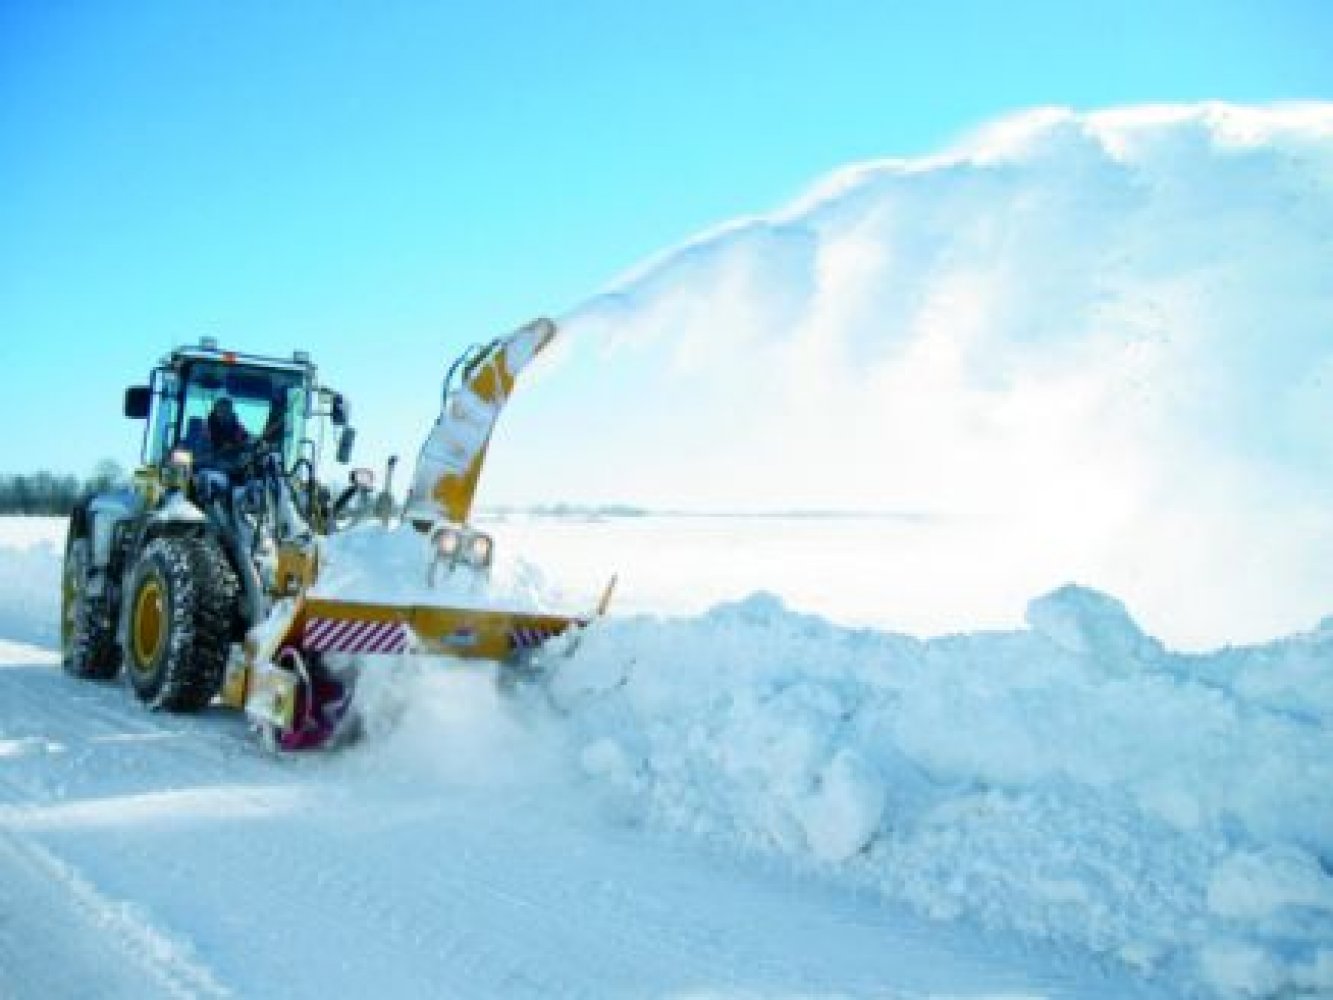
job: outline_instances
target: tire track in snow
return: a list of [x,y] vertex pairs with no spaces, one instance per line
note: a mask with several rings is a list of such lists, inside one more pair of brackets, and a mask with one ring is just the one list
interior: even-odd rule
[[[54,653],[0,669],[0,850],[4,904],[0,914],[0,995],[77,995],[96,982],[99,995],[139,997],[145,994],[199,997],[231,995],[214,971],[196,958],[190,939],[163,917],[161,903],[146,898],[125,874],[155,861],[129,832],[137,822],[189,817],[203,806],[215,814],[227,809],[244,815],[265,805],[237,781],[271,769],[236,738],[235,727],[212,713],[202,720],[147,713],[124,684],[77,681],[63,674]],[[189,886],[188,872],[181,868],[177,885]],[[24,915],[5,921],[5,912]]]
[[77,797],[82,785],[95,780],[101,790],[161,779],[163,770],[155,766],[150,771],[138,750],[149,743],[170,745],[172,765],[166,771],[188,776],[192,785],[215,780],[235,784],[238,772],[270,775],[277,761],[258,750],[241,720],[216,709],[191,718],[146,711],[123,683],[77,681],[63,674],[53,655],[49,664],[27,664],[0,669],[0,699],[6,708],[0,740],[43,742],[49,754],[67,755],[65,766],[53,769],[13,767],[11,784],[28,800]]
[[[5,873],[11,912],[23,912],[18,930],[7,929],[20,921],[0,923],[0,956],[4,957],[0,986],[7,982],[20,995],[52,995],[60,992],[54,985],[63,982],[85,990],[91,982],[97,982],[99,995],[144,995],[143,985],[150,984],[166,995],[181,997],[223,997],[231,995],[194,953],[193,948],[153,924],[135,905],[107,897],[77,870],[29,838],[19,837],[0,829],[0,867]],[[52,926],[59,926],[64,936],[47,935]],[[113,958],[113,967],[106,966],[107,957]]]

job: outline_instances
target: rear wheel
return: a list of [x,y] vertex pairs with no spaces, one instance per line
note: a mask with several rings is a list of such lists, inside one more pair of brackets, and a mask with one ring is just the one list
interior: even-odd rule
[[63,566],[61,632],[62,662],[64,669],[73,676],[89,679],[109,679],[115,677],[120,667],[121,657],[104,599],[92,597],[88,592],[91,558],[91,541],[80,527],[80,519],[72,518],[70,525]]
[[125,651],[130,682],[139,698],[152,707],[184,712],[198,711],[209,704],[221,685],[232,637],[239,585],[235,574],[214,541],[205,537],[162,537],[147,544],[136,564],[126,595],[128,615]]

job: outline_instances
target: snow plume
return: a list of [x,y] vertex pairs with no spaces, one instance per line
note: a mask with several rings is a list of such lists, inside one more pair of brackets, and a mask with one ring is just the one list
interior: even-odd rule
[[[957,581],[948,594],[963,628],[991,621],[1002,604],[1015,621],[1023,596],[1074,579],[1117,592],[1169,639],[1189,643],[1256,640],[1311,625],[1333,603],[1333,282],[1333,102],[1268,107],[1152,106],[1085,114],[1047,108],[999,122],[938,157],[866,163],[837,173],[779,212],[725,225],[649,262],[565,317],[558,377],[541,383],[541,419],[516,417],[505,433],[527,444],[549,489],[563,497],[713,509],[849,508],[922,512],[985,528],[986,549],[941,546],[931,564]],[[982,560],[1015,582],[1003,596],[969,591],[966,577]],[[518,480],[497,447],[490,473],[502,492]]]
[[1183,989],[1176,995],[1265,996],[1328,995],[1333,989],[1333,681],[1333,626],[1265,646],[1198,656],[1169,655],[1109,596],[1069,586],[1030,603],[1027,629],[930,639],[839,628],[761,594],[694,618],[612,620],[588,632],[576,656],[557,673],[550,689],[585,773],[632,816],[742,847],[783,854],[884,893],[940,919],[966,918],[1045,939],[1075,942]]

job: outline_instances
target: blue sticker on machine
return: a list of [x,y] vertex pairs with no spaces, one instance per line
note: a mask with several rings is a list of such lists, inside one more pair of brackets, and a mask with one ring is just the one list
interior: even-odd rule
[[477,634],[474,628],[468,627],[460,627],[442,636],[442,642],[450,646],[469,647],[477,644]]

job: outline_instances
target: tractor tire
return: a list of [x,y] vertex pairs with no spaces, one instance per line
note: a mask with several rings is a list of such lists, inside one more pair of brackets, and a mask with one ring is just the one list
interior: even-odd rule
[[125,594],[127,621],[124,649],[128,676],[136,695],[151,708],[191,713],[206,708],[221,687],[232,638],[240,582],[215,541],[206,537],[167,536],[155,539],[146,546],[137,561]]
[[91,560],[91,540],[78,528],[78,519],[71,519],[63,564],[61,631],[62,665],[66,672],[78,678],[103,680],[114,678],[120,670],[121,654],[115,638],[115,631],[102,599],[93,598],[88,593],[88,577]]

